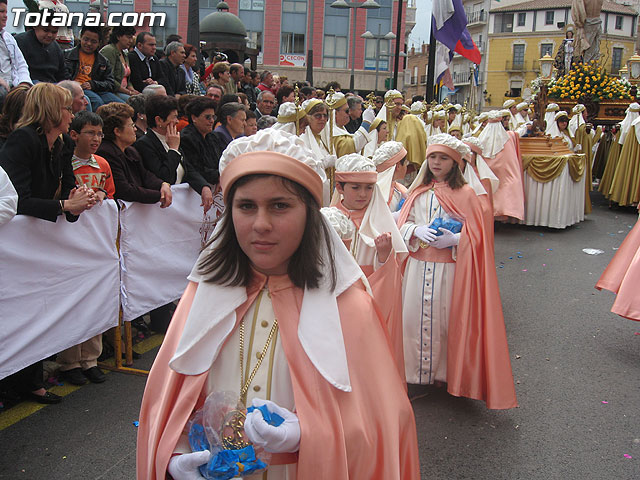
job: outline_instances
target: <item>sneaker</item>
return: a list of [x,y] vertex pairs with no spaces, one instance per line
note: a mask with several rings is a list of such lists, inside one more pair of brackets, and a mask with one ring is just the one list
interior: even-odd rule
[[87,378],[93,383],[102,383],[106,381],[106,376],[99,367],[95,366],[81,372]]
[[65,380],[74,385],[81,386],[87,384],[87,379],[82,373],[82,371],[80,367],[69,370],[60,372],[60,377]]

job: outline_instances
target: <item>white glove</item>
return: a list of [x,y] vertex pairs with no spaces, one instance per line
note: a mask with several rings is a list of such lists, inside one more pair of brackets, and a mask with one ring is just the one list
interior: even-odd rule
[[422,241],[431,244],[436,238],[437,230],[433,229],[426,225],[421,225],[416,227],[413,233],[413,235]]
[[576,144],[574,150],[576,152],[578,152],[582,150],[582,148],[581,144]]
[[271,401],[256,398],[251,402],[254,407],[266,405],[269,411],[280,415],[285,421],[277,427],[268,424],[264,419],[261,412],[257,409],[248,414],[244,424],[245,432],[252,443],[270,453],[293,453],[299,451],[299,446],[301,433],[298,418],[295,414],[286,409],[279,406]]
[[169,462],[167,470],[174,480],[202,480],[203,478],[198,469],[199,466],[207,463],[211,456],[209,449],[202,451],[179,455],[172,457]]
[[436,239],[430,243],[430,246],[441,249],[449,247],[456,246],[459,244],[460,233],[455,234],[448,230],[443,228],[439,228],[439,231],[443,233],[443,235],[436,237]]
[[362,117],[363,122],[369,123],[370,124],[375,120],[376,116],[376,115],[372,107],[369,107],[363,112]]

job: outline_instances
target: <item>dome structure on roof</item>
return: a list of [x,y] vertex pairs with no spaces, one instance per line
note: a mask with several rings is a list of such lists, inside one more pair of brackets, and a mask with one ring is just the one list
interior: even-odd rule
[[224,2],[220,2],[217,6],[217,11],[206,16],[200,23],[200,34],[207,40],[212,40],[217,39],[224,40],[241,41],[246,44],[245,38],[247,35],[246,28],[240,19],[234,14],[229,12],[229,6]]

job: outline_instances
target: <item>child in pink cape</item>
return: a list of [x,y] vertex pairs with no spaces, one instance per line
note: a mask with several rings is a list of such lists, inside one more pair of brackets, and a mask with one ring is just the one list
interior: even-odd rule
[[246,416],[242,438],[272,454],[267,472],[267,479],[345,479],[352,478],[419,479],[419,468],[415,421],[374,303],[360,281],[362,272],[321,214],[323,169],[299,139],[283,132],[264,130],[252,136],[235,139],[224,152],[220,162],[220,181],[227,208],[210,242],[198,260],[148,378],[141,409],[138,434],[137,479],[163,479],[169,474],[176,480],[199,478],[198,467],[208,461],[209,452],[192,452],[183,430],[192,414],[211,393],[231,392],[241,405],[264,406],[286,419],[280,427],[268,424],[257,409]]
[[[461,171],[463,156],[469,154],[468,147],[447,133],[431,136],[427,151],[427,157],[409,190],[409,196],[400,213],[398,224],[410,251],[403,279],[403,324],[405,371],[407,383],[414,384],[446,383],[449,394],[483,400],[491,409],[505,409],[517,406],[494,260],[492,235],[488,230],[485,209],[472,188],[465,184]],[[435,220],[448,222],[449,228],[431,228]],[[458,234],[452,220],[462,224]]]

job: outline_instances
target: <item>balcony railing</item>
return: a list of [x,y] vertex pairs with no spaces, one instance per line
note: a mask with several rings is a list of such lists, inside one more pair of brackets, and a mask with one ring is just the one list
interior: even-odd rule
[[470,83],[470,72],[453,72],[453,81],[454,85],[466,85]]
[[473,12],[467,12],[468,26],[475,24],[482,24],[487,22],[487,15],[485,11],[477,11]]
[[505,69],[507,72],[520,71],[525,71],[527,70],[525,61],[519,62],[514,62],[510,60],[507,60]]
[[411,76],[410,79],[410,84],[412,85],[416,85],[417,79],[417,77],[415,76]]

